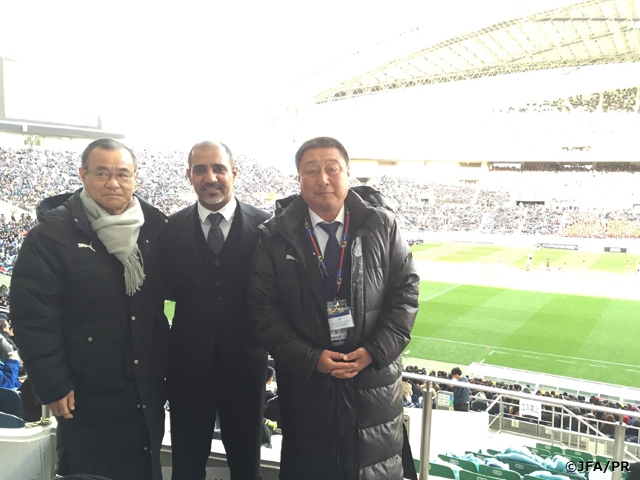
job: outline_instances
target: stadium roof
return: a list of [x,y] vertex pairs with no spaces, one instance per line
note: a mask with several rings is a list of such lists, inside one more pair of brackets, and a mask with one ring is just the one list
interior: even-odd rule
[[427,45],[369,69],[318,93],[313,99],[316,104],[403,88],[507,74],[570,67],[640,61],[640,21],[635,0],[588,0],[489,25],[468,33]]

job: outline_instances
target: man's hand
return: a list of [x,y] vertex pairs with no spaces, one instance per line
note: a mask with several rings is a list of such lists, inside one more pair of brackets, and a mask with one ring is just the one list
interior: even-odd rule
[[75,408],[75,397],[74,390],[71,390],[66,396],[59,400],[55,402],[45,405],[50,408],[55,415],[64,417],[66,419],[70,419],[74,417],[71,413]]
[[330,374],[335,369],[342,365],[341,361],[344,355],[344,354],[338,352],[334,352],[329,350],[324,350],[318,360],[316,366],[316,370],[322,373],[326,374]]
[[8,353],[8,358],[10,359],[14,359],[20,361],[20,358],[18,352],[14,350],[14,351]]
[[347,354],[342,355],[343,362],[338,369],[332,371],[332,375],[339,378],[347,379],[355,377],[362,370],[372,363],[372,358],[365,348],[361,347]]
[[355,377],[360,371],[369,365],[372,361],[371,357],[367,351],[361,347],[354,351],[347,354],[340,353],[327,350],[323,351],[317,363],[316,368],[319,372],[329,374],[337,378],[348,379]]

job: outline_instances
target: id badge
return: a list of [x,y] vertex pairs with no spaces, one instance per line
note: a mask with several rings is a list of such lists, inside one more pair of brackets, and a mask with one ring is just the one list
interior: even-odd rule
[[346,300],[340,300],[337,304],[334,302],[327,302],[327,308],[330,330],[339,330],[354,327],[355,325],[348,306],[346,304]]
[[338,302],[327,302],[327,309],[332,345],[339,345],[344,343],[347,337],[347,329],[355,326],[353,319],[350,312],[350,308],[346,304],[346,300],[341,300]]

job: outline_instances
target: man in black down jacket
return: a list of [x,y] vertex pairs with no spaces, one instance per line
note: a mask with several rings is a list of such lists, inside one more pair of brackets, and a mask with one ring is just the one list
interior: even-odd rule
[[85,189],[44,200],[38,208],[40,222],[29,233],[20,251],[11,282],[12,319],[16,340],[28,374],[42,403],[49,406],[57,417],[58,474],[67,475],[83,473],[103,476],[113,480],[162,480],[159,452],[164,431],[165,376],[167,367],[169,326],[164,313],[164,292],[158,240],[168,221],[162,213],[133,194],[137,166],[134,154],[121,143],[108,139],[101,139],[91,143],[83,153],[80,173]]
[[[306,141],[295,155],[302,195],[279,200],[275,217],[263,224],[250,279],[249,303],[259,337],[276,362],[283,439],[280,480],[330,479],[335,480],[373,479],[402,480],[402,398],[400,354],[409,341],[418,306],[418,278],[409,248],[402,240],[394,216],[385,210],[373,207],[348,188],[348,153],[337,140],[325,136]],[[339,302],[339,316],[329,318],[329,308]],[[336,232],[327,223],[339,222]],[[333,257],[342,258],[331,268]]]

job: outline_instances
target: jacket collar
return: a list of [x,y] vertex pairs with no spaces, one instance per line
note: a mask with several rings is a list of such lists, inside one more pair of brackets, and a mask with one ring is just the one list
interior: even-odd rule
[[[308,269],[303,247],[301,243],[303,235],[301,228],[303,219],[308,213],[308,206],[300,194],[276,201],[276,215],[259,227],[269,236],[278,233],[298,251],[301,267],[309,273],[313,270]],[[345,200],[345,206],[352,216],[355,225],[353,240],[381,227],[383,223],[381,218],[376,209],[364,201],[354,192],[350,189]],[[302,276],[302,281],[307,283],[313,292],[319,309],[324,312],[324,293],[321,276],[319,275],[306,274]]]
[[[293,195],[276,201],[276,215],[271,219],[266,222],[262,228],[269,234],[272,235],[278,232],[294,244],[297,238],[296,231],[299,227],[300,223],[308,212],[308,207],[301,195]],[[363,236],[383,225],[382,220],[376,209],[363,200],[357,193],[349,189],[345,202],[345,206],[357,222],[359,228],[355,234],[357,236]]]

